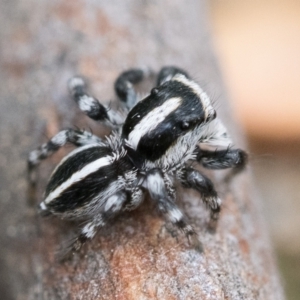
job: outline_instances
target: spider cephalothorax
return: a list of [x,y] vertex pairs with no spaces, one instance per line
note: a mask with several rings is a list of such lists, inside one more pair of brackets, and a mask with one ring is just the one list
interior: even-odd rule
[[95,121],[104,121],[114,129],[110,136],[102,139],[85,131],[69,129],[61,131],[48,142],[30,153],[28,162],[30,171],[40,162],[68,142],[78,147],[63,159],[53,172],[45,192],[44,200],[40,205],[40,210],[44,215],[51,214],[87,222],[71,246],[71,250],[78,250],[85,241],[94,236],[98,229],[123,211],[136,209],[143,200],[144,193],[148,191],[152,200],[156,202],[158,208],[170,222],[176,225],[199,247],[200,243],[195,232],[175,203],[175,181],[179,181],[184,187],[193,188],[200,192],[203,200],[210,209],[212,220],[217,220],[221,202],[210,180],[198,171],[189,166],[188,161],[197,161],[205,167],[212,169],[222,169],[229,168],[242,169],[246,162],[246,155],[244,151],[231,148],[232,143],[225,128],[217,117],[208,97],[198,84],[191,80],[185,71],[174,67],[164,67],[158,75],[157,87],[153,88],[148,96],[139,102],[133,86],[145,77],[146,72],[139,69],[130,70],[121,74],[116,81],[115,90],[128,113],[126,120],[121,113],[107,108],[97,100],[86,93],[85,83],[81,77],[74,77],[69,82],[70,93],[82,111]]

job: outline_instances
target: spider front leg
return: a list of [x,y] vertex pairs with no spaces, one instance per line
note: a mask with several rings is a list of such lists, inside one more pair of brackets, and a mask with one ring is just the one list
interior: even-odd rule
[[104,121],[110,126],[114,128],[119,128],[124,122],[125,117],[119,112],[111,109],[103,105],[95,98],[88,95],[86,91],[86,84],[83,78],[77,76],[70,79],[68,83],[69,90],[71,95],[82,111],[88,116],[92,119],[96,121]]
[[149,70],[143,69],[130,69],[120,74],[118,78],[116,80],[114,85],[115,91],[119,98],[125,105],[128,110],[129,110],[137,103],[138,99],[137,93],[136,92],[134,88],[134,85],[140,83],[145,77],[149,75]]
[[198,251],[202,251],[202,246],[200,241],[192,226],[187,222],[183,214],[168,193],[167,189],[165,185],[164,177],[162,173],[159,169],[153,169],[147,173],[143,186],[148,190],[151,197],[157,204],[158,209],[165,217],[169,221],[183,231],[187,237],[189,241]]
[[235,173],[242,171],[246,165],[247,161],[247,153],[240,149],[233,149],[227,148],[229,149],[211,151],[199,149],[197,155],[197,159],[205,168],[217,170],[220,169],[232,168]]
[[202,164],[205,168],[217,170],[231,168],[233,169],[231,173],[227,177],[228,180],[234,175],[238,173],[244,169],[247,163],[248,157],[247,153],[240,149],[232,149],[232,141],[229,136],[224,126],[218,118],[217,118],[204,127],[202,135],[199,140],[199,144],[195,150],[196,158],[197,161]]
[[68,143],[70,143],[78,147],[83,146],[94,144],[99,144],[103,141],[98,137],[94,135],[89,132],[83,130],[79,130],[67,129],[68,130],[63,130],[58,133],[53,137],[46,143],[42,144],[39,148],[30,152],[28,158],[28,169],[30,182],[33,183],[35,182],[34,176],[32,172],[39,163],[57,151]]
[[182,178],[181,176],[181,181],[184,187],[188,188],[192,188],[198,191],[201,195],[204,202],[210,210],[211,223],[211,227],[215,227],[217,221],[219,217],[220,210],[221,204],[221,199],[219,198],[212,182],[210,179],[203,175],[198,171],[190,167],[185,169],[184,170]]
[[180,74],[184,75],[185,77],[189,78],[189,75],[183,70],[177,67],[171,66],[165,66],[167,67],[163,67],[160,71],[157,78],[157,86],[159,86],[166,82],[167,81],[171,80],[175,75]]

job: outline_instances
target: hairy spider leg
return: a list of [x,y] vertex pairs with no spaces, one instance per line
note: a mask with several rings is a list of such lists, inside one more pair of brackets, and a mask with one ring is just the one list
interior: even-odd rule
[[202,251],[202,246],[200,242],[196,233],[193,228],[186,220],[183,214],[174,201],[168,194],[164,179],[162,172],[158,169],[151,169],[147,174],[143,186],[148,190],[151,197],[157,204],[158,209],[165,217],[168,220],[177,227],[184,232],[189,241],[197,250]]
[[58,133],[53,137],[46,143],[42,144],[39,148],[30,152],[28,158],[28,166],[29,178],[32,184],[35,182],[33,171],[38,164],[43,160],[47,158],[64,146],[68,143],[72,144],[78,147],[80,147],[95,144],[102,144],[102,139],[98,137],[87,131],[82,130],[66,129],[68,130],[63,130]]
[[217,170],[222,169],[231,168],[239,172],[244,169],[247,161],[247,156],[246,152],[240,149],[231,149],[229,148],[224,150],[208,151],[201,150],[198,152],[197,159],[205,168]]
[[114,128],[119,128],[124,122],[125,117],[121,112],[113,110],[108,107],[101,104],[97,99],[93,97],[88,95],[86,91],[86,83],[82,77],[77,76],[70,79],[68,83],[69,90],[71,95],[75,101],[78,105],[80,110],[84,112],[87,116],[96,121],[101,121]]
[[159,86],[166,82],[167,81],[171,80],[175,75],[179,74],[183,75],[187,78],[189,78],[189,75],[183,70],[179,68],[172,66],[165,66],[167,67],[163,67],[158,74],[157,81],[157,86]]
[[221,199],[219,198],[212,182],[210,179],[203,175],[198,171],[190,167],[184,170],[183,175],[181,179],[182,185],[187,188],[192,188],[196,190],[201,194],[203,202],[207,205],[210,210],[211,220],[216,221],[219,216],[221,203]]
[[240,149],[232,149],[232,140],[228,134],[226,129],[219,119],[215,119],[203,128],[203,133],[199,140],[199,144],[195,150],[196,160],[206,168],[211,169],[218,170],[223,169],[232,168],[231,177],[236,174],[243,170],[247,164],[248,156],[246,152]]
[[117,78],[114,85],[115,91],[119,98],[125,105],[128,110],[129,110],[137,103],[138,99],[137,93],[136,92],[134,88],[134,85],[139,83],[143,80],[150,74],[150,70],[146,69],[130,69],[120,74]]
[[124,208],[125,211],[131,211],[135,209],[143,202],[144,198],[144,193],[143,191],[140,187],[136,186],[130,190],[130,194],[131,193],[129,202],[127,203],[126,204]]
[[75,238],[68,242],[68,245],[62,248],[63,252],[58,255],[63,259],[67,255],[76,251],[79,251],[85,242],[93,238],[96,234],[99,229],[100,228],[105,226],[109,220],[114,218],[124,209],[124,205],[127,199],[127,193],[124,191],[119,191],[119,192],[109,197],[106,201],[102,211],[96,214],[92,220],[92,221],[88,222],[84,225],[80,231],[79,235],[75,237]]

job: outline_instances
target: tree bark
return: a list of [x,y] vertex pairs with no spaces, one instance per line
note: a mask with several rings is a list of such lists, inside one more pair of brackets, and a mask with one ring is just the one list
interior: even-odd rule
[[[237,145],[243,148],[244,144],[238,126],[234,123],[211,44],[205,1],[148,1],[126,0],[100,1],[76,0],[72,1],[14,0],[1,3],[0,29],[2,45],[1,59],[0,162],[1,169],[0,180],[1,263],[0,268],[2,299],[223,299],[284,299],[283,293],[260,208],[259,199],[251,182],[251,172],[249,168],[229,183],[224,182],[224,172],[209,172],[224,203],[216,234],[210,234],[207,229],[209,215],[201,201],[200,196],[189,191],[180,190],[179,205],[194,226],[204,245],[204,253],[198,253],[189,246],[184,236],[166,224],[149,201],[133,212],[124,214],[108,227],[104,229],[70,261],[59,263],[55,261],[55,251],[75,228],[68,223],[54,219],[42,219],[37,216],[35,205],[26,201],[26,157],[29,152],[61,129],[74,126],[89,127],[99,134],[107,133],[107,129],[82,116],[67,94],[66,82],[73,74],[81,74],[89,78],[93,88],[93,94],[103,101],[116,100],[113,91],[113,81],[120,72],[132,67],[148,67],[157,70],[166,65],[176,65],[186,70],[202,85],[213,100],[217,99],[218,114],[227,126]],[[66,152],[60,151],[57,155],[43,163],[40,169],[38,185],[38,198],[42,199],[42,193],[52,168]]]

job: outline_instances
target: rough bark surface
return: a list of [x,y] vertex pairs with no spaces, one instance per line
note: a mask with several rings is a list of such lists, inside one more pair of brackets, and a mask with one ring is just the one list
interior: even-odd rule
[[[82,74],[91,79],[94,94],[102,101],[114,100],[113,82],[118,73],[130,67],[148,66],[155,70],[165,65],[174,64],[186,69],[207,91],[216,102],[218,112],[238,145],[243,146],[237,127],[233,122],[211,46],[205,2],[176,0],[160,1],[117,0],[109,1],[89,1],[85,0],[55,1],[12,0],[1,2],[0,12],[1,53],[0,168],[1,231],[0,268],[0,285],[1,299],[205,299],[283,299],[283,294],[261,213],[258,198],[251,185],[249,170],[238,176],[229,185],[223,182],[224,172],[209,173],[223,200],[223,208],[216,234],[210,234],[207,229],[208,213],[198,195],[180,190],[179,204],[201,237],[205,250],[201,255],[188,245],[184,236],[169,227],[157,213],[150,200],[135,211],[123,215],[110,226],[101,231],[83,250],[70,261],[60,264],[55,261],[54,255],[57,248],[73,230],[74,226],[55,219],[42,219],[37,216],[35,204],[26,201],[26,157],[29,152],[61,129],[75,125],[86,128],[90,127],[99,134],[107,133],[102,126],[82,117],[75,105],[67,96],[66,80],[74,74]],[[39,174],[38,199],[42,198],[42,192],[52,168],[66,152],[64,150],[41,165]]]

